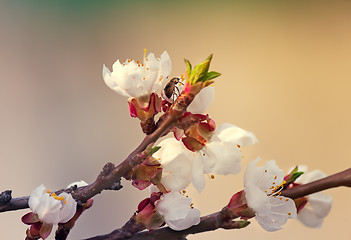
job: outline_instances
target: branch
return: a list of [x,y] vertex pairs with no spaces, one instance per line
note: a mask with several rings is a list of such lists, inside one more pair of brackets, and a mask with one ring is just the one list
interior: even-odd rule
[[114,230],[114,231],[109,234],[94,237],[84,240],[104,240],[123,239],[127,239],[133,236],[136,233],[145,230],[144,224],[136,222],[136,214],[134,214],[130,219],[122,228]]
[[[185,239],[187,235],[209,231],[213,231],[220,228],[227,229],[236,229],[245,227],[250,223],[247,221],[232,221],[239,216],[233,215],[225,206],[221,211],[202,217],[200,223],[182,231],[175,231],[167,227],[160,228],[152,231],[146,231],[135,234],[132,238],[120,237],[108,234],[85,240],[117,240],[124,239],[139,240],[143,239],[154,240],[158,239],[177,240]],[[351,168],[346,170],[307,184],[294,187],[294,188],[284,190],[280,193],[283,196],[295,199],[301,197],[331,188],[342,186],[351,187]]]
[[328,189],[332,188],[341,187],[339,186],[351,187],[351,168],[348,169],[343,171],[329,176],[324,178],[307,184],[301,185],[295,187],[290,189],[286,189],[281,192],[281,195],[294,199],[318,192]]
[[[89,199],[100,193],[104,190],[120,190],[120,179],[132,168],[143,161],[143,151],[151,144],[155,142],[170,128],[177,123],[178,119],[183,116],[188,106],[197,94],[191,92],[185,93],[183,92],[174,103],[169,111],[161,116],[163,120],[152,134],[146,136],[140,144],[123,162],[116,166],[112,163],[106,163],[96,180],[92,184],[72,190],[73,189],[65,189],[54,192],[58,194],[64,191],[72,194],[73,198],[79,203],[84,203]],[[0,203],[0,212],[4,212],[9,211],[28,208],[28,203],[29,195],[24,197],[16,198],[6,203]]]
[[122,229],[118,229],[109,234],[105,235],[98,236],[84,240],[116,240],[129,239],[133,240],[144,239],[154,240],[159,239],[176,240],[185,239],[186,236],[190,234],[194,234],[209,231],[213,231],[219,228],[228,229],[237,229],[246,227],[251,222],[245,221],[231,221],[239,216],[231,214],[231,213],[226,206],[221,211],[200,218],[200,223],[182,231],[174,231],[168,227],[164,227],[156,230],[140,232],[134,235],[126,236],[119,234],[113,234],[116,233],[122,232],[124,227]]

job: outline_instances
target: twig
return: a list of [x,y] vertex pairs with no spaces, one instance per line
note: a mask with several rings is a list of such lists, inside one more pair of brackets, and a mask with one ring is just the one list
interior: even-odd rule
[[[98,236],[88,240],[118,240],[123,239],[140,240],[138,239],[149,240],[163,239],[172,240],[178,240],[185,239],[187,235],[192,234],[209,231],[213,231],[220,228],[227,229],[235,229],[245,227],[250,223],[246,221],[232,221],[239,216],[233,215],[225,206],[221,211],[202,217],[199,224],[182,231],[175,231],[166,226],[153,231],[146,231],[137,233],[131,238],[126,238],[124,237],[120,238],[109,235]],[[280,193],[283,196],[289,197],[294,199],[331,188],[342,186],[351,187],[351,168],[308,184],[302,185],[289,189],[284,190]]]
[[[104,190],[112,190],[110,189],[119,190],[114,188],[119,183],[121,178],[131,169],[136,165],[140,163],[144,160],[142,157],[142,152],[151,144],[157,141],[168,129],[172,127],[185,112],[187,107],[192,101],[196,95],[196,94],[190,92],[186,93],[183,92],[181,96],[176,100],[170,111],[164,114],[164,120],[159,125],[157,129],[151,134],[146,136],[140,144],[123,162],[116,166],[112,163],[107,163],[105,165],[95,181],[91,184],[84,187],[81,187],[74,190],[68,189],[57,191],[54,193],[58,194],[63,191],[70,192],[75,200],[80,203],[84,203],[89,199],[100,193]],[[16,198],[7,203],[0,203],[0,212],[3,212],[28,208],[28,202],[29,196]]]

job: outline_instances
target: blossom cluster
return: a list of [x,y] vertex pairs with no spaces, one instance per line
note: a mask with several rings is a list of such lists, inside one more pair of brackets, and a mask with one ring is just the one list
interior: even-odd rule
[[[144,154],[141,162],[123,176],[128,180],[132,180],[135,187],[141,190],[150,187],[150,195],[138,204],[135,219],[152,231],[166,223],[173,230],[180,231],[200,223],[200,211],[194,207],[191,198],[183,194],[191,183],[198,192],[202,192],[205,187],[205,176],[237,174],[241,171],[243,158],[241,148],[258,143],[255,134],[230,123],[223,123],[217,127],[215,121],[205,112],[214,99],[214,79],[221,75],[209,69],[212,55],[193,68],[189,61],[185,60],[187,70],[185,76],[171,78],[171,59],[165,50],[158,59],[153,53],[146,54],[146,49],[142,61],[127,59],[122,61],[118,60],[113,64],[111,72],[104,64],[102,74],[105,82],[111,89],[128,99],[129,112],[132,117],[139,119],[143,132],[148,135],[152,134],[170,114],[176,114],[176,121],[163,135],[172,132],[174,136],[160,140],[155,148],[151,149],[148,154]],[[296,218],[309,227],[320,227],[330,210],[332,201],[329,195],[318,193],[298,199],[291,199],[280,195],[282,190],[317,180],[326,176],[319,170],[303,174],[307,169],[303,167],[294,168],[286,176],[283,170],[279,169],[274,160],[266,162],[264,166],[258,167],[259,158],[249,163],[245,171],[243,181],[244,189],[233,195],[228,204],[229,211],[245,220],[255,217],[262,228],[268,231],[275,231],[282,228],[289,218]],[[31,225],[27,232],[27,239],[48,238],[53,225],[65,223],[71,220],[76,213],[77,203],[69,193],[63,192],[58,195],[45,189],[44,185],[40,185],[32,193],[29,200],[29,206],[32,211],[21,218],[24,223]],[[180,111],[176,104],[187,105],[186,111]],[[75,186],[85,186],[86,182],[76,182]],[[161,116],[155,121],[156,115],[163,112]]]

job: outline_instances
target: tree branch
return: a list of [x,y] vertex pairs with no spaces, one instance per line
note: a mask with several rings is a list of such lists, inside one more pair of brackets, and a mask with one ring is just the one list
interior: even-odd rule
[[281,195],[291,198],[295,199],[301,197],[328,189],[332,188],[341,187],[339,186],[351,187],[351,168],[348,169],[343,171],[329,176],[324,178],[307,184],[301,185],[295,187],[290,189],[286,189],[281,192]]
[[[103,235],[85,240],[118,240],[125,239],[136,240],[143,239],[154,240],[158,239],[177,240],[185,239],[187,235],[209,231],[213,231],[220,228],[227,229],[236,229],[245,227],[250,223],[247,221],[232,221],[238,217],[238,216],[231,213],[226,206],[221,211],[202,217],[200,223],[182,231],[175,231],[167,227],[160,228],[152,231],[146,231],[137,233],[130,238],[116,236],[111,234]],[[346,170],[308,184],[297,186],[293,188],[284,190],[281,193],[282,196],[288,197],[294,199],[331,188],[342,186],[351,187],[351,168]],[[120,230],[118,229],[113,232]]]
[[[65,189],[54,192],[58,194],[64,191],[71,193],[73,197],[77,202],[84,203],[89,199],[100,193],[104,190],[117,190],[121,189],[115,186],[119,186],[120,180],[129,170],[144,160],[143,155],[143,151],[151,144],[155,142],[170,128],[175,124],[176,124],[179,118],[184,115],[188,106],[193,100],[197,93],[187,92],[188,93],[183,92],[177,99],[172,106],[169,111],[161,116],[163,120],[152,134],[146,136],[140,144],[123,162],[116,166],[112,163],[106,163],[96,180],[92,184],[72,190],[73,189]],[[28,208],[28,203],[29,195],[24,197],[16,198],[6,203],[0,203],[0,212],[3,212]]]

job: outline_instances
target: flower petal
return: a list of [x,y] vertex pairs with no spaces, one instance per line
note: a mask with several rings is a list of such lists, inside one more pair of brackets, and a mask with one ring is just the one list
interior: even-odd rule
[[187,229],[192,226],[200,223],[200,211],[197,209],[191,209],[188,213],[186,217],[183,219],[174,220],[166,221],[166,222],[170,228],[176,231],[179,231]]
[[183,219],[187,216],[190,209],[191,199],[184,196],[178,192],[174,191],[162,195],[161,199],[156,203],[156,208],[158,212],[164,216],[165,220],[169,221],[174,220]]
[[259,167],[255,167],[256,163],[260,160],[258,158],[250,163],[249,164],[244,175],[244,185],[245,187],[247,183],[251,183],[257,185],[262,191],[266,191],[266,194],[271,194],[273,191],[275,187],[276,187],[283,182],[284,174],[284,172],[280,169],[278,167],[275,162],[275,160],[267,161],[265,166]]
[[195,153],[195,156],[192,162],[191,174],[191,178],[193,186],[197,189],[198,192],[200,192],[204,189],[205,185],[204,171],[205,171],[203,160],[201,155]]
[[45,189],[44,184],[42,184],[35,189],[32,192],[29,199],[28,204],[30,208],[35,213],[38,206],[40,203],[40,199],[45,193]]
[[73,186],[77,185],[78,189],[80,187],[86,186],[89,184],[87,183],[83,180],[75,182],[74,182],[68,185],[66,188],[69,188]]
[[296,212],[296,208],[293,200],[283,197],[269,197],[269,200],[271,205],[271,209],[269,213],[267,214],[261,214],[258,212],[255,218],[262,227],[263,228],[267,231],[275,231],[281,229],[281,225],[285,224],[288,218],[296,218],[297,213]]
[[211,142],[206,144],[204,151],[206,151],[210,159],[215,159],[212,169],[213,172],[219,174],[223,175],[232,174],[238,174],[241,170],[241,166],[242,154],[236,145],[226,142]]
[[248,132],[232,124],[226,123],[224,123],[217,128],[212,138],[217,139],[220,141],[230,142],[241,146],[252,145],[258,142],[257,138],[255,136],[252,132]]
[[75,200],[73,199],[72,195],[64,192],[59,195],[59,197],[64,197],[65,199],[62,207],[60,213],[60,223],[65,223],[69,221],[75,214],[76,212],[76,208],[77,204]]
[[157,145],[162,148],[153,155],[153,156],[160,161],[163,169],[161,182],[168,190],[172,190],[179,191],[183,189],[189,185],[190,181],[190,177],[192,162],[191,164],[192,153],[187,150],[182,144],[182,143],[172,138],[164,140]]
[[200,91],[188,107],[187,110],[188,111],[194,114],[199,114],[204,113],[213,101],[214,99],[214,87],[215,86],[211,85],[207,87],[206,87]]

